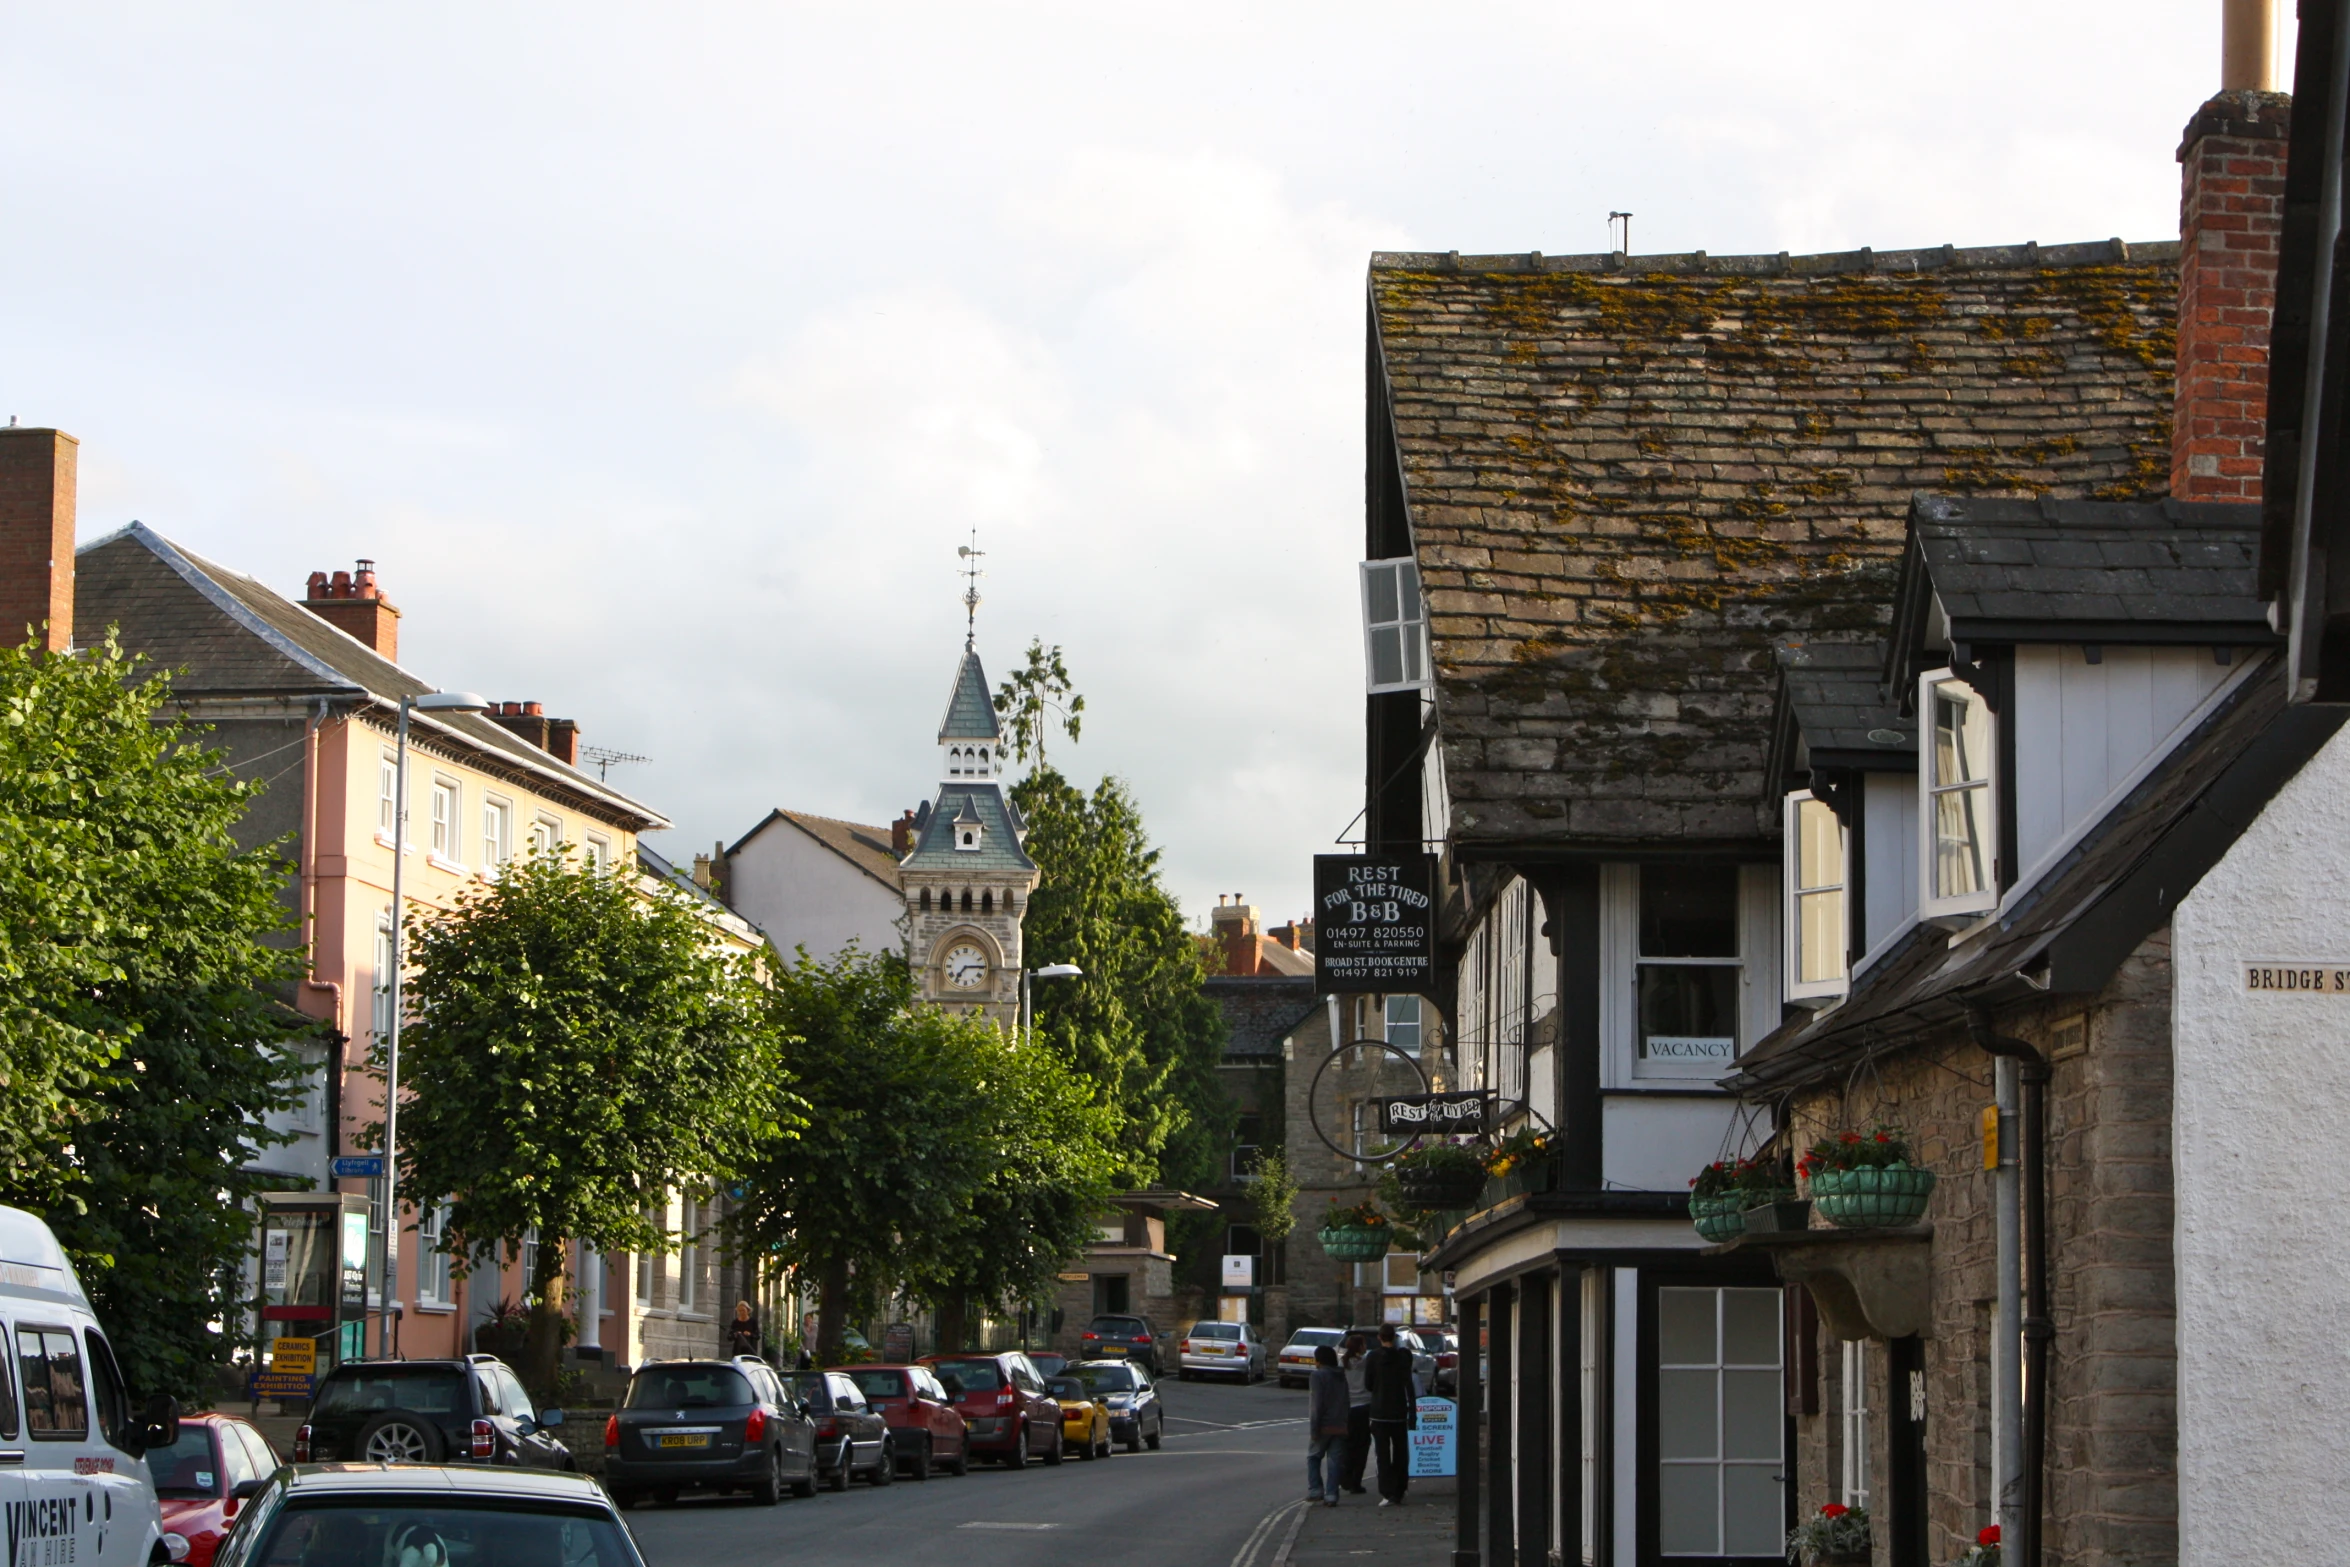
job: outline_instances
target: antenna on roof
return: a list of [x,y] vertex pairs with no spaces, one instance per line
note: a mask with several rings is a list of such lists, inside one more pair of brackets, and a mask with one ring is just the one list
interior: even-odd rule
[[1630,250],[1629,239],[1630,221],[1634,214],[1627,211],[1612,211],[1607,215],[1614,249],[1628,256]]
[[583,759],[596,765],[599,771],[599,782],[607,779],[609,766],[614,764],[649,763],[649,757],[599,746],[589,745],[581,747]]
[[967,627],[966,650],[970,651],[975,643],[975,622],[976,610],[982,600],[977,588],[977,581],[983,573],[979,563],[985,553],[976,547],[976,533],[973,529],[970,544],[958,547],[958,554],[966,563],[962,570],[968,581],[963,597],[967,612]]

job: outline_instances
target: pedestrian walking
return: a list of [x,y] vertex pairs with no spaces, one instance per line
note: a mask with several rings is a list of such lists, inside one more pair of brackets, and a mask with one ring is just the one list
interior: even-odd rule
[[1319,1345],[1315,1352],[1316,1367],[1309,1379],[1309,1445],[1307,1461],[1307,1504],[1338,1505],[1341,1489],[1340,1474],[1348,1430],[1348,1387],[1335,1350],[1330,1345]]
[[1370,1394],[1369,1422],[1377,1461],[1381,1506],[1401,1505],[1404,1500],[1409,1480],[1408,1433],[1416,1423],[1416,1390],[1412,1352],[1399,1346],[1395,1326],[1385,1323],[1379,1330],[1379,1346],[1364,1358],[1364,1374]]
[[1353,1494],[1365,1494],[1364,1476],[1371,1452],[1370,1393],[1366,1379],[1367,1340],[1359,1332],[1347,1335],[1341,1366],[1347,1380],[1349,1404],[1343,1490]]
[[758,1325],[753,1309],[747,1299],[738,1302],[728,1329],[729,1354],[743,1356],[758,1354],[760,1347]]

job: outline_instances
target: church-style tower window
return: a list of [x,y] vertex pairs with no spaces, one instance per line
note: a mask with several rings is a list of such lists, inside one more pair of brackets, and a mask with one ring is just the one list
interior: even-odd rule
[[984,914],[994,914],[994,898],[992,890],[983,891],[981,899],[980,912]]
[[923,888],[920,894],[919,904],[920,912],[926,914],[932,911],[932,898],[931,891],[927,888]]
[[961,895],[961,912],[970,913],[973,909],[973,901],[970,889],[964,888]]

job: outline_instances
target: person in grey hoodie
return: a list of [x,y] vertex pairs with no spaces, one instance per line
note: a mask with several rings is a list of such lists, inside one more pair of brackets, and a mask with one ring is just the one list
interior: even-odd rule
[[1349,1420],[1348,1384],[1345,1373],[1339,1369],[1336,1351],[1329,1345],[1320,1345],[1315,1350],[1316,1367],[1309,1378],[1309,1433],[1307,1502],[1336,1507],[1340,1494],[1340,1465],[1346,1448]]

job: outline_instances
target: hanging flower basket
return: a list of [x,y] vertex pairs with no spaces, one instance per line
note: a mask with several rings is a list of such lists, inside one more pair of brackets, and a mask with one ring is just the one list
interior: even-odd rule
[[1390,1251],[1392,1232],[1389,1227],[1349,1227],[1321,1228],[1316,1235],[1329,1258],[1341,1262],[1365,1262],[1379,1260]]
[[1402,1201],[1412,1207],[1429,1211],[1460,1211],[1474,1207],[1487,1182],[1486,1170],[1478,1168],[1397,1170],[1397,1191]]
[[1690,1216],[1697,1231],[1706,1241],[1718,1244],[1736,1239],[1744,1233],[1744,1210],[1751,1200],[1746,1195],[1734,1192],[1705,1196],[1692,1195],[1689,1200]]
[[1809,1185],[1815,1208],[1830,1224],[1843,1228],[1903,1227],[1916,1224],[1925,1212],[1938,1177],[1932,1170],[1905,1164],[1814,1171]]

